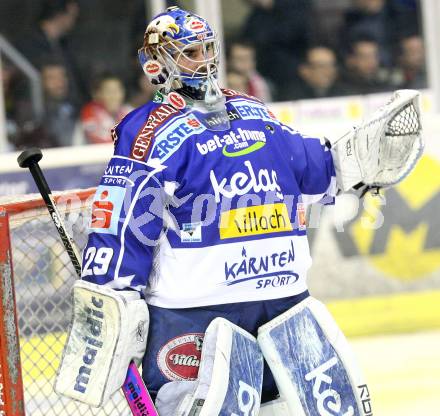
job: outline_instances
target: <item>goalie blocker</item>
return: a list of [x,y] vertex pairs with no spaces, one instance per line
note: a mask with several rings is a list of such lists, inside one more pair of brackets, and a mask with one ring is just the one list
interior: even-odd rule
[[145,351],[148,331],[149,320],[148,307],[136,291],[116,291],[107,287],[80,280],[73,285],[73,320],[67,342],[65,346],[61,363],[58,371],[54,388],[57,393],[96,407],[104,405],[113,393],[120,389],[127,374],[127,368],[132,360],[139,366]]

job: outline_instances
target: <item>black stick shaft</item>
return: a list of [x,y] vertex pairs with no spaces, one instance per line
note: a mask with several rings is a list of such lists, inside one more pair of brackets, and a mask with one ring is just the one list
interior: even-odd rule
[[49,187],[42,171],[37,161],[30,162],[28,167],[34,179],[34,181],[42,197],[46,204],[51,204],[51,191]]
[[[61,218],[47,182],[41,169],[38,163],[42,156],[40,149],[31,149],[24,152],[19,156],[18,161],[20,167],[28,167],[44,201],[51,217],[56,227],[72,263],[78,276],[81,277],[81,269],[80,258],[74,245]],[[140,416],[144,415],[159,416],[156,410],[153,402],[144,384],[136,366],[132,360],[127,373],[127,377],[122,387],[133,416]],[[137,387],[140,398],[135,399],[130,384],[134,376],[138,380]],[[140,408],[138,404],[143,404],[145,411]]]
[[42,171],[37,161],[31,161],[28,166],[31,173],[49,212],[50,215],[57,229],[66,250],[74,267],[75,271],[80,278],[81,276],[81,266],[79,256],[68,233],[57,208],[49,187]]

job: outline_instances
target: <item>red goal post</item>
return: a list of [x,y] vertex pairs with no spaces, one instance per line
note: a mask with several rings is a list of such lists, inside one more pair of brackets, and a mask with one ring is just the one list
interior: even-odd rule
[[23,390],[21,369],[19,353],[19,346],[17,324],[17,320],[15,310],[15,293],[12,275],[11,248],[9,234],[8,213],[4,210],[0,210],[0,416],[20,416],[24,415],[24,407]]
[[[71,317],[71,288],[76,278],[76,274],[42,198],[38,194],[16,197],[0,198],[0,394],[0,416],[52,416],[88,415],[101,416],[108,415],[127,416],[132,415],[121,392],[116,393],[104,407],[96,409],[56,395],[52,389]],[[92,200],[96,188],[53,193],[67,229],[80,252],[86,243]]]

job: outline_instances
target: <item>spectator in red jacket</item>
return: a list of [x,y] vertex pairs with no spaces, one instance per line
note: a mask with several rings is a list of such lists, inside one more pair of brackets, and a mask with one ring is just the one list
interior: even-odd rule
[[230,89],[243,93],[250,95],[249,86],[247,80],[247,78],[241,73],[237,71],[233,70],[229,70],[227,73],[226,80],[226,85],[228,89]]
[[264,102],[268,102],[272,101],[272,98],[269,86],[267,82],[256,70],[256,65],[255,48],[250,42],[244,41],[234,41],[229,45],[228,52],[228,65],[231,71],[241,74],[245,77],[247,85],[245,89],[247,93],[259,99]]
[[102,74],[93,85],[92,92],[93,100],[84,106],[81,111],[81,122],[87,142],[95,144],[104,143],[108,143],[112,141],[111,130],[131,109],[130,105],[125,104],[125,89],[123,83],[117,76],[110,74]]

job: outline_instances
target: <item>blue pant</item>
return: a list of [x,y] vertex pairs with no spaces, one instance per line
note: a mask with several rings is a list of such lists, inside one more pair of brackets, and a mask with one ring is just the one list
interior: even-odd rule
[[[205,330],[213,319],[217,317],[222,317],[237,325],[256,336],[258,328],[308,297],[310,293],[306,291],[298,295],[274,300],[247,302],[181,309],[167,309],[149,305],[150,319],[149,333],[146,352],[143,361],[143,378],[153,399],[162,385],[172,380],[189,380],[197,378],[202,343]],[[275,399],[278,393],[273,377],[266,363],[265,363],[262,393],[262,401],[265,402]]]

